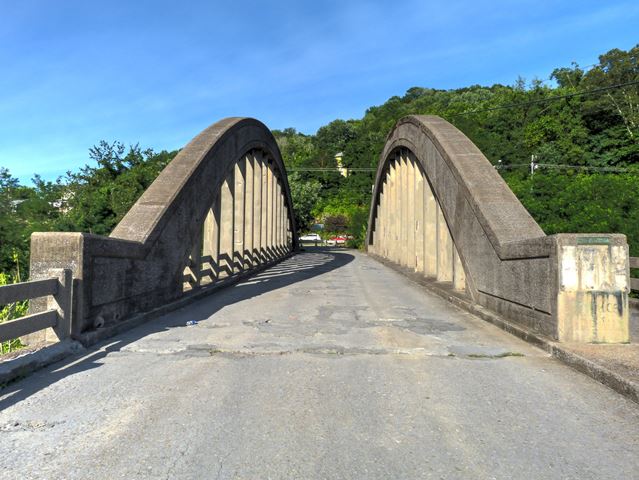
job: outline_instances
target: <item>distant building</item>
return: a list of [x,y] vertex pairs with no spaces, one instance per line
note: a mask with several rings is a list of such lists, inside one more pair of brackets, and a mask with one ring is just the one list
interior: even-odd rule
[[14,212],[16,212],[19,205],[27,200],[25,199],[15,199],[17,200],[12,200],[10,201],[11,209]]
[[344,167],[342,162],[343,158],[343,152],[339,152],[335,154],[335,157],[339,173],[343,176],[346,177],[348,176],[348,168]]
[[74,192],[70,191],[66,191],[60,199],[50,202],[51,206],[59,211],[64,214],[71,210],[71,207],[69,207],[68,203],[74,196]]

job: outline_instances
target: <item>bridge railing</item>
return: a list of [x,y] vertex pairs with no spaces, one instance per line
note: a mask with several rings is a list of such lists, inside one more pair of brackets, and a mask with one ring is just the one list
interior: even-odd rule
[[30,311],[34,311],[34,304],[39,304],[37,312],[9,321],[0,324],[0,342],[11,340],[51,328],[59,340],[69,337],[71,332],[72,274],[70,269],[52,269],[47,272],[50,276],[20,283],[0,286],[0,305],[5,305],[30,299],[31,306]]

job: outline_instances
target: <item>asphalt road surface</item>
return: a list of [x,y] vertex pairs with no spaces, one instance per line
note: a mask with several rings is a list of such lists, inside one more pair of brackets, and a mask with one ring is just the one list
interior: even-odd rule
[[82,356],[54,365],[0,390],[0,478],[19,479],[503,479],[639,479],[639,406],[553,359],[544,352],[455,307],[365,255],[347,250],[309,250],[241,283],[97,346]]

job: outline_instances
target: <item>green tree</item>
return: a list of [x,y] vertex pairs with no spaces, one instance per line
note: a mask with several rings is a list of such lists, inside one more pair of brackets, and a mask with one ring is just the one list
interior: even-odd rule
[[313,210],[319,199],[322,186],[317,180],[302,180],[298,173],[291,173],[288,178],[293,205],[295,219],[298,231],[301,232],[308,230],[314,218],[313,214]]
[[66,213],[60,218],[57,226],[62,230],[81,231],[104,235],[108,235],[144,191],[177,153],[164,151],[156,153],[151,149],[143,150],[137,145],[127,148],[119,142],[109,143],[103,141],[90,149],[90,157],[98,167],[87,165],[77,173],[68,172],[65,179],[66,189],[65,193]]

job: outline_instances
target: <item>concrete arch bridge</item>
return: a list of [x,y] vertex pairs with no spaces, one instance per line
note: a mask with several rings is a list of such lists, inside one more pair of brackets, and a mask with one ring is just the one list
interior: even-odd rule
[[[0,289],[0,304],[31,298],[29,316],[0,325],[0,338],[54,341],[47,361],[40,352],[0,364],[0,380],[63,359],[0,389],[0,476],[28,473],[30,478],[496,478],[632,478],[639,469],[638,414],[634,403],[555,360],[547,351],[564,351],[562,345],[600,345],[622,348],[633,338],[629,323],[629,258],[623,234],[544,234],[479,149],[454,126],[435,116],[407,116],[395,124],[382,151],[374,184],[365,252],[325,248],[299,249],[286,170],[273,135],[260,121],[247,118],[226,118],[203,131],[181,150],[108,237],[79,233],[36,233],[31,238],[31,281]],[[608,384],[639,402],[639,389],[614,374]]]
[[[410,116],[400,120],[390,134],[381,156],[374,186],[367,238],[368,253],[405,269],[534,332],[563,342],[628,342],[628,250],[624,235],[545,235],[478,148],[457,129],[441,118],[430,116]],[[116,329],[130,317],[230,282],[296,252],[297,240],[287,177],[277,145],[267,128],[257,120],[233,118],[220,121],[199,134],[182,150],[107,237],[78,233],[41,233],[32,237],[31,270],[36,278],[47,276],[50,269],[70,269],[73,277],[73,303],[70,336],[81,338]]]

